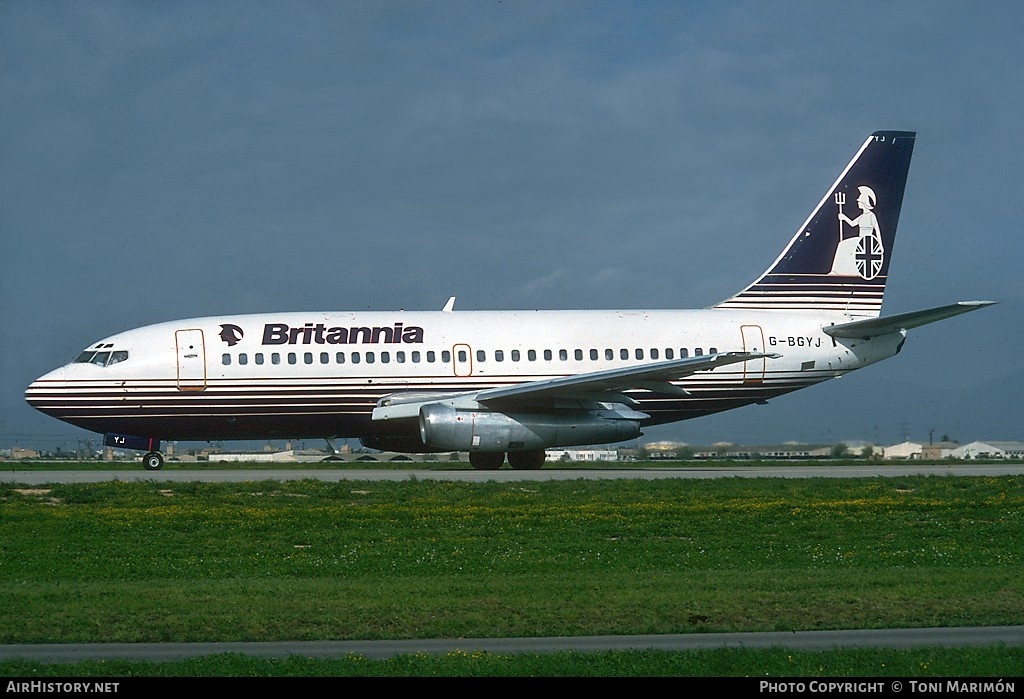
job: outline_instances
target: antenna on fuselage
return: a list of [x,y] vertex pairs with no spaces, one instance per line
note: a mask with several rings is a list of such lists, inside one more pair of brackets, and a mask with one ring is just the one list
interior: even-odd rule
[[449,313],[453,311],[454,305],[456,298],[455,296],[451,296],[448,300],[442,309],[442,312],[446,312]]

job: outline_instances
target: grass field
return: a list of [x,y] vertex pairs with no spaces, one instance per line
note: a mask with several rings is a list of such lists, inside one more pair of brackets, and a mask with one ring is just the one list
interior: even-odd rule
[[[127,482],[23,487],[0,484],[0,643],[289,640],[630,634],[1024,624],[1024,485],[1015,477],[901,477],[869,479],[757,479],[484,483],[309,481],[232,484]],[[638,670],[667,667],[658,653],[645,666],[635,654],[621,654],[634,674],[698,674],[683,670]],[[1022,674],[1024,663],[1012,648],[1006,661],[982,674]],[[571,657],[578,672],[550,669],[539,674],[580,674],[594,658]],[[0,674],[26,674],[24,665],[0,664]],[[878,656],[869,654],[867,674],[878,674]],[[994,649],[984,657],[998,663],[1002,655]],[[859,654],[846,650],[842,667]],[[428,674],[461,674],[448,667]],[[720,667],[702,655],[701,667]],[[914,656],[911,665],[931,662]]]

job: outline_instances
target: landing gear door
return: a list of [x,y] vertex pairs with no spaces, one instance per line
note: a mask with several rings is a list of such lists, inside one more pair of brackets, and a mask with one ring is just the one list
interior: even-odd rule
[[202,329],[187,329],[175,331],[177,362],[177,387],[183,391],[203,391],[206,386],[206,368],[205,347]]
[[[742,325],[741,330],[743,341],[743,348],[745,352],[765,352],[765,343],[762,328],[757,325]],[[762,358],[747,361],[743,363],[744,374],[743,379],[743,384],[759,384],[764,382],[766,359]]]

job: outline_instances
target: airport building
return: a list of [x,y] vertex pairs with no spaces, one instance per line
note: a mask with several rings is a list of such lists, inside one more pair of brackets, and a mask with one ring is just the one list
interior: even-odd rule
[[922,460],[935,460],[953,458],[953,453],[960,445],[953,442],[942,442],[927,444],[911,441],[907,441],[899,444],[883,448],[882,452],[885,459]]
[[996,441],[986,442],[976,441],[956,448],[950,454],[951,458],[964,459],[1006,459],[1019,460],[1024,459],[1024,442],[1014,441]]
[[551,462],[566,461],[581,462],[598,461],[619,461],[619,456],[618,451],[614,449],[548,449],[546,452],[546,461]]

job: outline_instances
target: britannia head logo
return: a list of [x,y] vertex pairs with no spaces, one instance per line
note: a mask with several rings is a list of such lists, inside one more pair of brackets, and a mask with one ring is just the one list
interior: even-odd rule
[[230,346],[236,345],[244,336],[244,332],[239,326],[232,324],[221,324],[221,329],[220,338]]

